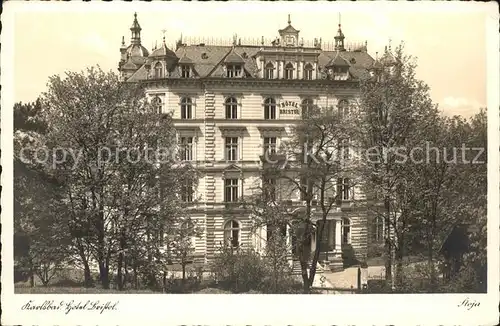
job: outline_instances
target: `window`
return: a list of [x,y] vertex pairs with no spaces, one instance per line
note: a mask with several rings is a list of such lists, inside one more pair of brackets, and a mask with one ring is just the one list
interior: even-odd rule
[[232,247],[236,248],[239,246],[240,240],[240,226],[239,222],[235,220],[232,220],[227,222],[224,226],[224,236],[225,244]]
[[192,119],[192,102],[191,98],[185,97],[181,99],[181,119]]
[[313,78],[313,69],[312,65],[308,63],[308,64],[305,65],[304,70],[304,76],[303,76],[305,80],[312,80]]
[[276,102],[274,98],[267,98],[264,103],[264,117],[266,120],[269,119],[276,119]]
[[275,154],[276,154],[276,137],[265,137],[264,140],[264,155]]
[[337,194],[340,194],[340,198],[338,197],[340,200],[349,200],[350,198],[350,179],[348,178],[338,178],[337,181]]
[[265,67],[265,78],[268,79],[273,79],[274,77],[274,65],[272,63],[268,63]]
[[226,119],[237,119],[237,105],[238,107],[237,101],[234,97],[230,97],[225,100],[225,105]]
[[226,74],[228,78],[237,77],[238,77],[241,75],[242,69],[241,65],[227,65],[226,68]]
[[348,115],[349,111],[349,104],[347,100],[343,99],[338,102],[338,108],[340,117],[345,117]]
[[294,68],[292,64],[290,63],[288,63],[285,67],[285,73],[284,78],[287,79],[293,79],[293,74]]
[[161,63],[159,62],[157,62],[154,67],[154,72],[155,78],[162,78],[163,76],[163,67]]
[[153,113],[162,113],[162,103],[161,99],[157,96],[153,98],[151,104],[152,102],[152,107]]
[[342,218],[342,244],[349,244],[351,239],[350,238],[351,227],[350,220],[347,218]]
[[181,155],[181,160],[188,161],[189,161],[193,160],[193,137],[181,137],[180,141]]
[[192,202],[193,200],[193,195],[194,191],[193,187],[193,183],[189,180],[182,186],[181,193],[181,200],[184,202]]
[[237,202],[238,200],[238,179],[225,179],[224,182],[225,190],[224,197],[224,201],[227,202]]
[[373,238],[375,242],[379,242],[383,241],[384,235],[383,236],[384,226],[384,222],[382,217],[378,216],[377,216],[374,221],[373,226]]
[[263,178],[263,190],[264,196],[267,201],[275,201],[276,199],[276,180],[273,178]]
[[350,159],[350,148],[349,143],[350,143],[348,139],[342,139],[341,141],[340,139],[338,150],[339,156],[339,160],[342,162],[344,162]]
[[308,117],[311,113],[312,115],[313,104],[313,100],[309,98],[307,98],[302,101],[301,106],[302,112],[302,116],[303,118]]
[[190,72],[191,70],[189,65],[182,65],[181,68],[181,77],[184,78],[189,78],[190,76]]
[[234,161],[238,160],[238,138],[236,137],[226,137],[225,140],[226,160],[230,161]]

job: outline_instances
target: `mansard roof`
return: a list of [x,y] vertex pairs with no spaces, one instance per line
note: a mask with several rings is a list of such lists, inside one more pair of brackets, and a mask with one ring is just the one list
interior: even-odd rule
[[[223,75],[223,68],[227,62],[226,60],[232,60],[236,58],[242,62],[245,73],[245,77],[254,78],[258,78],[258,67],[255,57],[260,52],[262,47],[253,45],[231,46],[205,45],[184,45],[179,47],[175,52],[176,58],[187,58],[180,60],[187,61],[191,61],[192,67],[195,74],[194,78],[219,77]],[[341,56],[344,61],[348,63],[351,76],[356,79],[366,76],[368,68],[372,67],[374,60],[367,52],[355,51],[342,51]],[[338,56],[338,51],[321,51],[318,57],[318,63],[321,68],[325,67]],[[142,63],[138,63],[139,69],[135,74],[130,77],[129,81],[137,81],[147,79],[147,73]],[[176,78],[180,77],[176,69],[169,69],[170,73],[170,78]]]

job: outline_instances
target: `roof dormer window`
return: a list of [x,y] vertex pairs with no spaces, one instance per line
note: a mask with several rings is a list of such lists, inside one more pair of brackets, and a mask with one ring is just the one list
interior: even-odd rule
[[189,65],[183,64],[185,65],[181,65],[181,77],[184,78],[190,78],[191,68]]
[[154,67],[154,74],[155,78],[162,78],[163,76],[163,67],[161,63],[159,62],[157,62]]
[[242,70],[242,66],[238,64],[228,64],[226,67],[226,75],[228,78],[239,77],[241,76]]

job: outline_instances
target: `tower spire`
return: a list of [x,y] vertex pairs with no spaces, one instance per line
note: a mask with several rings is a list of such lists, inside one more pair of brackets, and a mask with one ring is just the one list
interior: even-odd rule
[[134,44],[139,44],[140,46],[141,42],[140,33],[142,29],[141,28],[138,22],[137,17],[137,13],[134,13],[134,20],[132,25],[130,29],[131,31],[132,36],[131,37],[131,43]]
[[338,51],[345,51],[344,42],[345,37],[342,31],[341,24],[341,13],[339,13],[338,20],[338,29],[337,34],[335,37],[335,50]]
[[288,14],[288,25],[291,25],[291,16],[292,15]]

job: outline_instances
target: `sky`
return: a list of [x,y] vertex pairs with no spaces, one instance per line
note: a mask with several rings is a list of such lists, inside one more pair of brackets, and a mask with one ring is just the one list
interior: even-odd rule
[[286,27],[289,13],[293,27],[301,31],[299,37],[309,40],[322,37],[323,42],[334,42],[340,12],[342,27],[347,43],[367,41],[369,54],[373,57],[391,42],[393,48],[404,40],[406,51],[417,59],[417,77],[429,84],[431,97],[447,115],[457,114],[470,116],[486,105],[486,22],[487,12],[479,7],[461,7],[457,10],[439,7],[415,5],[411,7],[385,3],[380,4],[375,7],[361,2],[341,5],[329,2],[317,3],[264,2],[210,3],[196,3],[176,2],[151,5],[144,3],[121,3],[117,5],[89,6],[83,11],[70,3],[58,6],[44,6],[43,11],[34,7],[16,13],[14,20],[14,101],[33,101],[45,90],[49,75],[62,75],[66,71],[79,71],[97,64],[103,69],[116,71],[120,55],[119,50],[122,37],[130,44],[130,29],[135,11],[142,29],[142,44],[150,50],[154,43],[161,43],[164,29],[167,45],[173,45],[181,34],[185,37],[214,37],[231,40],[235,33],[238,37],[260,39],[262,35],[269,40],[278,36],[278,29]]

